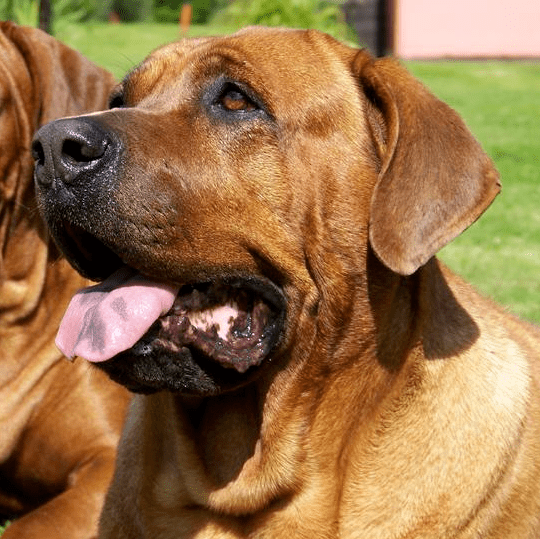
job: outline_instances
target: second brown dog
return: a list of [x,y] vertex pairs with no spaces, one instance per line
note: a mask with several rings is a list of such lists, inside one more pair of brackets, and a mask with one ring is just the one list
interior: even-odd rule
[[1,539],[89,539],[97,534],[97,523],[105,492],[111,479],[116,449],[128,396],[126,391],[80,360],[71,365],[54,345],[54,337],[69,299],[81,287],[88,284],[69,265],[55,246],[37,209],[33,179],[33,162],[30,149],[33,134],[38,127],[58,117],[83,113],[105,107],[111,87],[115,84],[111,74],[88,61],[80,54],[39,30],[3,21],[0,25],[0,432],[0,517],[15,519],[3,534]]

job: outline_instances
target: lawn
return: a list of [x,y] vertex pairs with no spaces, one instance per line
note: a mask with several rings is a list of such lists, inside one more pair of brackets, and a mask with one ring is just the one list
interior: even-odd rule
[[[116,77],[120,78],[131,68],[139,63],[150,51],[159,46],[179,38],[179,27],[175,24],[127,24],[115,25],[99,23],[91,23],[83,25],[71,25],[64,27],[58,33],[57,37],[96,62],[110,70]],[[189,32],[189,36],[196,36],[229,33],[234,29],[222,28],[217,29],[207,26],[192,26]]]
[[[471,281],[481,290],[523,317],[540,323],[540,63],[504,61],[439,61],[435,62],[407,62],[409,69],[429,86],[436,94],[459,112],[495,162],[502,176],[503,190],[489,210],[477,223],[441,252],[441,256],[452,268]],[[178,38],[178,27],[174,25],[120,25],[95,24],[69,27],[62,32],[59,37],[98,63],[108,68],[119,78],[151,50],[159,45]],[[190,35],[226,33],[226,28],[192,27]]]
[[540,322],[540,91],[540,63],[500,61],[472,62],[445,62],[409,63],[410,70],[430,87],[435,93],[459,112],[492,158],[501,174],[503,189],[493,204],[478,222],[443,250],[440,255],[450,266],[474,283],[481,290],[526,318]]

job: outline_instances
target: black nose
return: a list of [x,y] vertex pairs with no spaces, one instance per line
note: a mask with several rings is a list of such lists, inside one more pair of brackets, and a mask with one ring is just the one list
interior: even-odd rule
[[53,185],[58,188],[62,186],[73,186],[82,182],[94,181],[105,169],[109,169],[118,156],[119,145],[112,135],[95,120],[89,117],[56,120],[40,128],[36,134],[32,146],[32,151],[35,162],[35,178],[39,186],[43,188]]

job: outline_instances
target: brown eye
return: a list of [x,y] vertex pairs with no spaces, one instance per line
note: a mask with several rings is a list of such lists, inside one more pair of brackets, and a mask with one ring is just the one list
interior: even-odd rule
[[120,91],[116,91],[110,96],[109,101],[109,109],[117,108],[121,108],[125,106],[124,97],[122,92]]
[[254,102],[250,99],[238,88],[232,85],[228,85],[223,92],[220,98],[220,104],[225,110],[233,112],[249,112],[258,109]]

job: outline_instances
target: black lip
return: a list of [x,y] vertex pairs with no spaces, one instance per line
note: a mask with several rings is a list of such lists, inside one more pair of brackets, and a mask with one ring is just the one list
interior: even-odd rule
[[136,393],[149,394],[161,391],[179,392],[185,395],[200,396],[213,396],[235,390],[251,382],[259,372],[262,367],[256,367],[243,374],[225,368],[189,347],[185,347],[178,353],[173,354],[163,350],[153,349],[152,344],[144,337],[131,350],[121,353],[108,361],[96,364],[97,367],[106,372],[112,380],[124,386],[129,390]]
[[51,231],[56,244],[66,257],[72,266],[83,276],[91,280],[98,282],[104,280],[123,265],[121,258],[111,249],[104,244],[101,240],[78,225],[64,222],[61,227],[51,227]]

